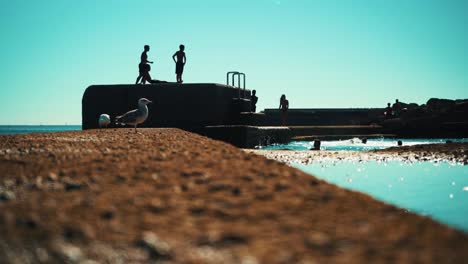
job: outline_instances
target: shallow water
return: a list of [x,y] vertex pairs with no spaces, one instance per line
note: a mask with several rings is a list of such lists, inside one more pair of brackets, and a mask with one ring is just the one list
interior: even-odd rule
[[451,226],[468,232],[468,166],[445,163],[420,162],[416,163],[404,163],[395,161],[389,162],[332,162],[315,163],[307,165],[297,164],[292,165],[299,169],[342,187],[369,194],[375,198],[419,214],[424,215]]
[[77,130],[81,130],[81,126],[79,125],[10,125],[0,125],[0,135],[10,135],[21,134],[38,133],[55,132],[72,131]]
[[[451,139],[447,138],[443,139],[401,139],[395,138],[387,139],[389,138],[368,139],[367,143],[363,144],[360,139],[356,138],[348,140],[328,141],[321,141],[321,149],[323,150],[342,151],[340,150],[357,151],[361,151],[383,149],[397,146],[398,139],[403,142],[403,146],[408,146],[422,144],[446,143],[449,140],[453,142],[468,142],[468,138],[456,139]],[[309,150],[313,148],[314,142],[312,141],[293,141],[287,144],[275,144],[263,147],[260,149],[269,150],[277,150],[281,149],[296,150]]]

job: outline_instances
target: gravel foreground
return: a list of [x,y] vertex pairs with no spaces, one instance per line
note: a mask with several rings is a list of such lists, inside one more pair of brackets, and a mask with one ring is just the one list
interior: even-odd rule
[[[366,195],[346,190],[327,183],[286,165],[217,141],[176,129],[139,129],[139,134],[134,134],[132,129],[108,129],[42,134],[0,136],[0,263],[250,263],[464,263],[468,258],[468,235],[428,219],[380,202]],[[396,155],[389,152],[384,155]]]

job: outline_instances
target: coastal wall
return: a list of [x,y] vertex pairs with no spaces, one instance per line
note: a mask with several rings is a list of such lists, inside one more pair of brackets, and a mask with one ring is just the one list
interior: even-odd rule
[[[335,126],[340,125],[368,125],[379,121],[379,120],[383,115],[384,109],[380,108],[311,108],[309,109],[289,109],[287,121],[288,125],[293,126],[326,126],[331,125]],[[281,125],[281,114],[279,109],[265,109],[264,112],[265,116],[264,125]]]
[[[209,125],[220,125],[233,123],[239,113],[250,109],[250,100],[232,100],[238,97],[239,90],[229,86],[211,83],[190,84],[163,83],[148,85],[92,85],[87,88],[82,99],[82,129],[98,128],[98,119],[101,114],[105,113],[110,115],[112,119],[130,110],[137,108],[138,99],[144,97],[154,102],[149,107],[149,118],[140,127],[167,127],[188,128],[201,127]],[[246,89],[246,98],[250,98],[250,91]]]

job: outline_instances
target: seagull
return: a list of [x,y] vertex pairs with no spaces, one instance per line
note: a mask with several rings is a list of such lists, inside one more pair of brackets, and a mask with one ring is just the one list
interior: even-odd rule
[[138,109],[131,110],[124,114],[116,117],[115,119],[115,123],[117,124],[126,125],[133,125],[135,128],[135,133],[137,133],[137,125],[143,123],[147,119],[148,115],[148,111],[147,104],[153,103],[151,101],[145,98],[140,98],[138,101]]

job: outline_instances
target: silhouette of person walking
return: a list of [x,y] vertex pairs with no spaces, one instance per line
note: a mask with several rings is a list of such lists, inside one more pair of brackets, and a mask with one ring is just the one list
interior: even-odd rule
[[[179,51],[175,52],[173,56],[172,57],[174,61],[176,64],[176,69],[175,71],[176,75],[177,83],[181,83],[183,82],[182,77],[183,72],[185,63],[186,63],[186,58],[184,50],[185,50],[185,46],[181,44],[179,47]],[[177,56],[177,61],[176,59]]]
[[280,99],[280,103],[279,108],[281,110],[282,126],[286,126],[287,112],[289,108],[289,103],[287,99],[286,98],[285,94],[283,94]]
[[153,63],[152,61],[148,61],[148,57],[147,52],[149,52],[150,48],[150,46],[145,44],[144,49],[144,50],[141,55],[141,60],[139,64],[139,75],[136,80],[135,84],[139,84],[141,79],[141,84],[145,84],[147,80],[150,84],[152,81],[151,77],[149,74],[150,69],[151,69],[149,64],[147,63]]
[[258,100],[258,97],[256,95],[256,90],[254,90],[252,91],[251,100],[251,112],[256,112],[256,104]]

